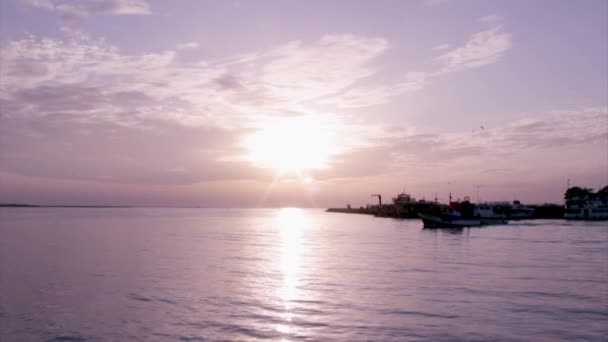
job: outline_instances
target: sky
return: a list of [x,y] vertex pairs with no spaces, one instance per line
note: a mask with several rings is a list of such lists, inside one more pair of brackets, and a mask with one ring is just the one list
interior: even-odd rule
[[456,1],[452,0],[388,1],[302,1],[8,0],[0,2],[0,203],[231,207],[326,207],[375,203],[371,194],[381,193],[386,200],[405,190],[417,198],[447,200],[449,194],[481,201],[520,200],[525,203],[562,202],[567,184],[598,188],[608,183],[608,2],[604,0],[562,1]]

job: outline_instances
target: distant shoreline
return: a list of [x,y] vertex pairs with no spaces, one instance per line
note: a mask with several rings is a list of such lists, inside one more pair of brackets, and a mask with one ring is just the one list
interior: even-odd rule
[[[70,208],[124,208],[141,209],[145,208],[188,209],[273,209],[290,208],[288,207],[219,207],[197,206],[154,206],[122,205],[49,205],[27,204],[0,203],[0,208]],[[322,207],[297,207],[304,209],[327,209]]]
[[0,207],[23,208],[136,208],[133,206],[111,205],[46,205],[24,204],[0,204]]

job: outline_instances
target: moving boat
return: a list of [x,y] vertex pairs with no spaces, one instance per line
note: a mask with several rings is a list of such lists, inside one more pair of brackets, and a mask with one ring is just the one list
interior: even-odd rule
[[489,225],[508,224],[507,217],[498,207],[487,203],[475,205],[471,203],[468,197],[465,197],[463,201],[458,201],[452,202],[450,193],[450,201],[448,207],[439,213],[419,213],[418,215],[422,220],[425,228],[456,228],[473,227],[485,225]]
[[470,201],[468,197],[465,197],[463,201],[452,202],[450,193],[450,200],[448,208],[440,213],[435,215],[433,215],[426,213],[418,213],[418,215],[423,221],[424,228],[461,228],[478,226],[482,225],[480,216],[475,214],[475,206]]
[[481,219],[463,219],[463,218],[451,215],[443,215],[440,217],[426,214],[418,213],[418,215],[423,221],[424,228],[461,228],[472,227],[481,225]]

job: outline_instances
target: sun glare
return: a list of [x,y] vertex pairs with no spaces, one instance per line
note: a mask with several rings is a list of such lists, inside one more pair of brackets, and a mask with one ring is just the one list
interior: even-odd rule
[[268,123],[262,128],[248,138],[246,142],[249,153],[249,159],[258,166],[273,168],[281,172],[300,172],[306,170],[323,168],[327,166],[327,161],[332,149],[328,129],[318,120],[313,117],[299,117],[295,118],[276,119]]
[[279,292],[280,297],[282,298],[287,309],[291,309],[291,302],[295,297],[297,293],[298,274],[300,262],[301,246],[302,235],[306,227],[306,218],[301,209],[295,208],[284,208],[280,210],[278,218],[278,225],[280,230],[282,249],[280,264],[280,269],[284,277],[284,283]]

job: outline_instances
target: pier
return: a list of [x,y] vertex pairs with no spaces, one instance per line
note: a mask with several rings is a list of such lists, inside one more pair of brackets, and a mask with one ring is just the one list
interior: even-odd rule
[[[419,219],[418,213],[437,214],[447,205],[434,202],[417,201],[415,202],[400,204],[391,204],[373,205],[365,207],[353,208],[349,207],[343,208],[328,208],[325,212],[372,215],[378,217],[384,217],[402,219]],[[530,219],[563,219],[565,210],[563,205],[553,204],[548,203],[539,205],[527,205],[535,211]]]

